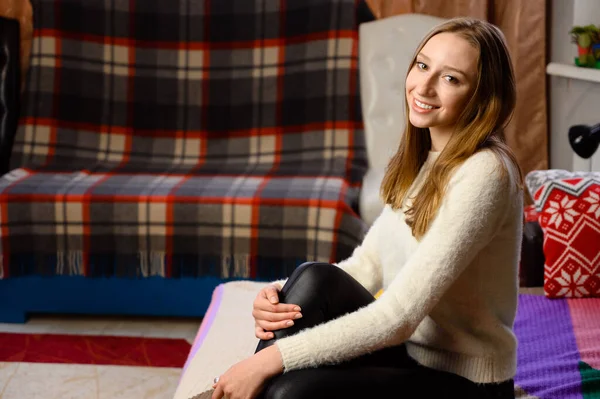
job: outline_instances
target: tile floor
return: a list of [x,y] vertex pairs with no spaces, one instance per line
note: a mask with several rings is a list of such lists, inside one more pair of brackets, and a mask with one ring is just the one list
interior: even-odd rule
[[[0,362],[0,399],[172,399],[181,374],[181,368],[172,368],[109,366],[61,364],[23,363]],[[125,336],[167,338],[183,338],[192,344],[202,319],[180,319],[68,316],[33,316],[26,324],[0,324],[0,332],[23,332]]]

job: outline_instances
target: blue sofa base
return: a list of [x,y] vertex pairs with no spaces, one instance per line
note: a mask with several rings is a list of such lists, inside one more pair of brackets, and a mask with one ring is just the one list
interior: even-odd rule
[[30,276],[26,277],[17,277],[0,280],[0,322],[9,323],[25,323],[30,313],[104,315],[126,315],[176,317],[202,317],[208,308],[214,287],[229,280],[225,280],[214,277],[165,279],[161,277],[151,277],[140,279],[116,278],[89,278],[78,276]]

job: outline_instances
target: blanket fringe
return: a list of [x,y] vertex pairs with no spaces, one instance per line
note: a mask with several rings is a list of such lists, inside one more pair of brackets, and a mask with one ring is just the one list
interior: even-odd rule
[[139,251],[140,268],[140,272],[143,277],[154,276],[165,276],[165,267],[166,251]]
[[63,275],[83,275],[83,251],[79,250],[75,250],[73,251],[57,251],[56,266],[56,274]]
[[221,276],[224,278],[230,278],[234,277],[247,278],[250,276],[250,271],[251,255],[223,255],[221,263]]
[[[225,279],[250,279],[253,271],[258,274],[258,278],[278,279],[284,271],[288,275],[293,268],[304,262],[315,261],[328,262],[328,259],[312,255],[308,255],[303,258],[260,257],[255,255],[245,254],[202,255],[202,254],[187,256],[173,255],[173,276],[179,277],[200,276],[214,276]],[[43,266],[54,270],[43,272],[58,275],[83,276],[107,276],[112,274],[133,277],[165,277],[167,273],[167,260],[169,255],[164,251],[139,251],[135,254],[112,255],[90,254],[87,270],[84,266],[84,250],[61,250],[56,252],[54,256],[45,257]],[[20,258],[15,256],[15,263],[24,265],[25,270],[34,270],[42,259],[34,254]],[[0,279],[4,278],[9,267],[9,258],[0,253]]]

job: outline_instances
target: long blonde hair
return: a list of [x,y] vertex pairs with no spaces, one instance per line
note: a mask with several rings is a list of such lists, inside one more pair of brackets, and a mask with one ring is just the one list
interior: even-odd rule
[[[516,93],[514,73],[508,49],[502,32],[492,24],[480,20],[468,18],[455,18],[439,25],[430,31],[417,47],[407,73],[413,68],[418,54],[431,37],[444,32],[454,33],[461,36],[479,50],[478,65],[478,80],[473,94],[457,121],[454,133],[434,164],[428,177],[414,199],[410,208],[405,212],[407,224],[411,227],[414,238],[420,239],[427,231],[440,206],[451,172],[473,154],[484,149],[490,149],[502,160],[509,159],[518,173],[518,185],[522,186],[522,173],[516,158],[504,140],[504,129],[512,117],[516,101]],[[426,159],[431,148],[431,140],[428,128],[418,128],[410,123],[408,102],[405,97],[406,127],[398,150],[389,163],[381,187],[381,192],[384,202],[394,209],[401,209],[410,188]],[[508,166],[501,162],[505,167],[502,172],[506,175]]]

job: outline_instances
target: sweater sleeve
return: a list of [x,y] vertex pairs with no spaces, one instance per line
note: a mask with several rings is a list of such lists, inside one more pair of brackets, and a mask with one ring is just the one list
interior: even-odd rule
[[[408,339],[448,289],[479,252],[492,240],[506,213],[505,208],[516,193],[515,183],[510,172],[502,176],[501,163],[493,154],[487,152],[474,155],[459,167],[449,181],[444,198],[436,216],[414,252],[400,270],[381,297],[369,305],[338,318],[276,341],[281,353],[285,371],[342,362],[385,347],[391,342],[403,342]],[[391,253],[386,262],[402,262]],[[395,231],[381,232],[381,234],[394,235]],[[397,218],[397,223],[405,223],[402,218]]]

